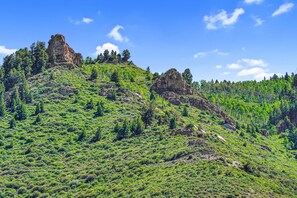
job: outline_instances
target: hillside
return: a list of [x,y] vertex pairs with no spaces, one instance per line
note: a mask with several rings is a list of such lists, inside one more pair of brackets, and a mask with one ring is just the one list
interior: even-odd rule
[[[19,112],[6,108],[5,115],[0,117],[0,176],[0,197],[157,197],[295,197],[297,193],[297,163],[293,150],[288,149],[285,144],[287,140],[281,133],[261,134],[262,129],[271,130],[265,122],[278,104],[279,96],[269,95],[269,90],[255,100],[243,98],[246,92],[228,99],[230,94],[238,91],[233,87],[226,93],[219,89],[215,92],[210,89],[199,88],[191,95],[187,92],[179,94],[180,104],[173,104],[172,100],[150,90],[152,85],[160,78],[136,66],[131,62],[117,60],[118,62],[109,63],[104,61],[100,63],[88,62],[79,67],[67,64],[54,64],[33,74],[29,74],[27,78],[19,81],[14,87],[22,87],[27,81],[28,89],[24,89],[31,100],[26,101],[26,96],[16,107],[24,105],[26,110],[26,119],[15,119],[15,125],[10,123]],[[7,104],[14,94],[14,88],[9,86],[7,90],[1,89]],[[275,82],[271,79],[260,83],[251,83],[250,87],[255,88],[265,83],[274,83],[282,89],[282,81]],[[250,124],[255,122],[259,123],[259,131],[252,132],[247,126],[241,127],[243,123]],[[236,105],[247,110],[236,114],[237,108],[231,108],[235,103],[223,102],[228,100],[237,101]],[[258,120],[254,118],[262,105],[267,109]],[[194,107],[190,101],[196,97],[204,106]],[[232,128],[225,118],[236,121],[237,128]],[[222,107],[226,112],[220,111],[205,98]],[[252,88],[249,93],[259,94]],[[264,98],[263,103],[259,102],[258,98]],[[242,116],[245,112],[249,112],[248,116]],[[237,97],[243,97],[239,101]]]

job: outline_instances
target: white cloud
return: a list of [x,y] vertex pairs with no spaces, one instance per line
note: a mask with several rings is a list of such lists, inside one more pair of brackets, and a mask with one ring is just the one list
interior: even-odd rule
[[208,55],[207,54],[206,52],[205,52],[199,52],[195,54],[194,53],[194,58],[202,58]]
[[92,20],[94,19],[88,18],[84,18],[83,17],[82,22],[88,24],[94,21]]
[[130,40],[126,37],[123,37],[120,33],[119,31],[122,29],[124,29],[124,27],[119,25],[116,25],[111,31],[108,35],[111,39],[112,38],[117,41],[122,42],[127,42]]
[[254,76],[255,79],[258,80],[263,80],[265,76],[266,79],[271,77],[275,74],[274,73],[270,73],[262,72],[264,73],[260,73]]
[[0,46],[0,54],[7,55],[8,55],[12,54],[18,50],[15,49],[8,49],[4,46]]
[[75,20],[71,18],[69,18],[67,19],[71,22],[70,23],[77,25],[79,25],[83,23],[88,24],[89,24],[94,21],[93,19],[85,17],[84,17],[80,20]]
[[217,69],[221,69],[222,67],[222,65],[216,65],[215,69],[216,68]]
[[245,13],[244,9],[240,8],[236,8],[233,13],[228,15],[226,11],[224,10],[215,15],[211,15],[209,16],[205,15],[204,17],[204,21],[206,24],[206,28],[210,30],[214,30],[219,28],[220,27],[224,27],[229,26],[235,24],[238,20],[239,16]]
[[202,52],[197,52],[199,53],[194,54],[194,58],[202,58],[207,56],[211,54],[213,54],[221,56],[227,56],[230,54],[227,52],[222,52],[217,49],[214,49],[214,50]]
[[259,4],[263,2],[263,0],[245,0],[244,2],[247,4]]
[[242,76],[255,75],[259,75],[264,73],[268,71],[269,70],[265,70],[262,68],[257,67],[249,69],[244,69],[239,72],[238,75],[238,76]]
[[292,3],[285,3],[281,5],[272,15],[274,17],[285,13],[290,11],[294,6],[294,4]]
[[232,73],[230,72],[224,72],[219,75],[230,75]]
[[258,17],[254,16],[252,16],[253,19],[255,23],[255,27],[260,26],[264,23],[264,20]]
[[265,67],[269,65],[269,64],[264,61],[265,60],[259,59],[250,59],[244,58],[239,60],[240,63],[244,63],[248,66],[254,67],[255,66]]
[[96,48],[96,52],[93,54],[96,56],[101,53],[103,53],[106,49],[110,51],[108,52],[111,52],[113,50],[119,53],[120,51],[118,47],[118,46],[115,45],[110,43],[106,43],[101,46],[97,46]]
[[229,69],[239,69],[243,67],[242,65],[235,63],[231,63],[233,64],[228,64],[227,67]]

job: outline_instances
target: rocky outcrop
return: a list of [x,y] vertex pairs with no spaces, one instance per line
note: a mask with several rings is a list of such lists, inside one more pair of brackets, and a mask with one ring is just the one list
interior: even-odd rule
[[181,74],[175,69],[171,69],[165,73],[158,78],[154,83],[150,89],[161,95],[171,103],[175,105],[179,105],[183,103],[191,104],[190,105],[202,110],[206,110],[215,115],[225,120],[225,122],[229,124],[234,129],[235,124],[234,120],[230,117],[223,111],[221,109],[214,105],[200,94],[194,91],[192,87],[186,83]]
[[168,71],[160,76],[155,82],[152,86],[151,89],[155,91],[156,93],[161,94],[162,94],[169,91],[179,94],[185,95],[186,94],[193,94],[193,90],[191,86],[187,84],[187,83],[183,78],[181,74],[175,69],[174,68],[169,70]]
[[51,38],[48,43],[47,53],[49,57],[48,66],[48,67],[52,67],[58,65],[63,65],[70,66],[75,65],[81,67],[83,63],[82,60],[82,55],[79,53],[75,53],[75,51],[67,44],[64,36],[60,34],[55,34],[57,35],[52,35]]

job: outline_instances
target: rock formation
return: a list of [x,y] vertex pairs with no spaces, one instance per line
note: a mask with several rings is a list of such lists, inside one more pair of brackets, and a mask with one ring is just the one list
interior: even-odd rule
[[175,93],[184,95],[189,94],[193,94],[193,90],[191,86],[187,84],[187,83],[183,78],[181,74],[175,69],[174,68],[169,70],[158,78],[152,86],[151,89],[155,91],[155,92],[159,94],[163,94],[165,92],[170,91]]
[[67,44],[64,36],[60,34],[55,34],[57,35],[52,35],[51,38],[48,43],[47,53],[49,57],[48,67],[52,67],[58,65],[64,65],[68,66],[75,65],[81,67],[82,65],[82,55],[79,53],[75,53],[75,51]]
[[233,119],[227,115],[227,114],[197,92],[195,92],[191,86],[187,84],[180,73],[175,69],[170,69],[156,80],[151,87],[151,91],[152,90],[161,95],[171,103],[175,105],[179,105],[183,103],[187,103],[193,106],[202,110],[206,110],[215,115],[225,120],[226,123],[230,124],[235,131],[235,123]]

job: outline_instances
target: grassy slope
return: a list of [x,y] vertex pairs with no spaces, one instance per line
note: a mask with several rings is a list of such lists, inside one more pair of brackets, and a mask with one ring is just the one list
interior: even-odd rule
[[[149,86],[152,82],[145,79],[145,71],[135,67],[124,65],[96,65],[100,74],[97,81],[89,81],[91,66],[80,69],[69,70],[62,67],[53,68],[30,79],[30,87],[33,92],[34,102],[44,99],[46,112],[42,114],[42,122],[36,125],[32,124],[37,116],[31,116],[23,122],[17,122],[16,129],[8,129],[8,123],[12,115],[8,114],[4,118],[0,118],[0,140],[3,144],[0,148],[0,196],[6,197],[18,194],[18,196],[71,197],[75,196],[82,197],[92,196],[131,197],[157,196],[176,197],[202,196],[206,197],[221,196],[234,196],[289,197],[296,196],[297,192],[295,184],[297,180],[296,174],[297,170],[296,161],[284,148],[280,139],[276,136],[267,138],[260,136],[254,138],[242,131],[243,136],[227,130],[220,125],[221,120],[195,108],[189,108],[189,117],[181,117],[182,107],[171,105],[158,96],[155,105],[155,110],[161,116],[166,111],[173,115],[177,115],[179,128],[190,123],[205,129],[206,133],[198,132],[190,137],[182,135],[173,136],[166,125],[159,126],[156,121],[141,136],[114,141],[115,135],[112,130],[117,120],[132,119],[138,116],[149,103]],[[117,101],[107,100],[105,96],[99,96],[98,92],[108,83],[111,70],[118,70],[122,79],[121,86],[132,90],[125,96],[118,96]],[[85,110],[85,104],[92,97],[95,103],[103,100],[108,111],[103,117],[94,118],[94,110]],[[98,126],[103,126],[102,141],[94,143],[89,143]],[[75,139],[84,128],[87,134],[84,141],[80,142]],[[232,165],[237,163],[250,165],[251,172],[244,171],[242,166]],[[72,94],[62,95],[61,88],[68,91],[77,90],[79,94]],[[33,114],[35,107],[28,105],[29,113]],[[219,139],[217,135],[224,136],[226,143]],[[137,92],[142,96],[142,100],[133,93]],[[135,79],[134,83],[129,82],[131,78]],[[29,147],[32,152],[26,154]],[[55,76],[52,81],[49,76]],[[11,143],[13,148],[7,148]],[[272,150],[268,151],[265,145]]]

